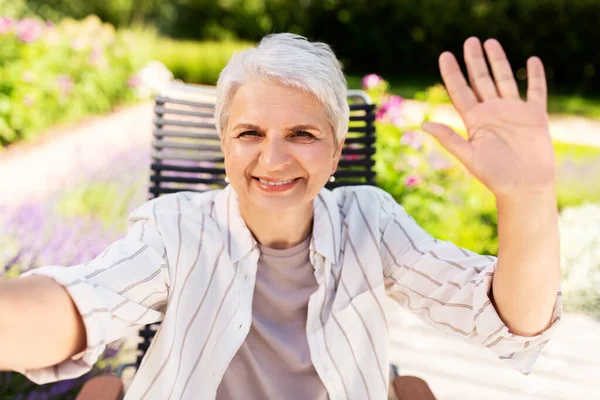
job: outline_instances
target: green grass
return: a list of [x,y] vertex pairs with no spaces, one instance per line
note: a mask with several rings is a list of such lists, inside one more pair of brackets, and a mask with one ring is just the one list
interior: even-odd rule
[[[548,112],[551,114],[563,114],[576,115],[596,119],[600,119],[600,95],[587,95],[583,96],[567,93],[565,88],[558,91],[550,91],[548,103]],[[383,76],[390,84],[390,92],[409,99],[415,98],[416,93],[424,91],[428,87],[441,82],[441,78],[416,76],[394,77],[389,77]],[[361,85],[362,75],[350,75],[346,77],[350,89],[360,89]],[[524,98],[525,85],[521,84],[522,97]]]

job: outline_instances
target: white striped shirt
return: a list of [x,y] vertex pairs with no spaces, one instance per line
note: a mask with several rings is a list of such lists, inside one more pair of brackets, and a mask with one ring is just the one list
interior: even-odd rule
[[[248,334],[251,322],[251,309],[259,251],[257,244],[241,217],[236,193],[229,186],[224,189],[202,193],[180,192],[148,201],[129,215],[129,233],[90,262],[68,268],[52,266],[38,268],[21,275],[42,274],[52,277],[67,288],[85,323],[88,347],[81,359],[71,359],[49,368],[23,371],[32,382],[43,383],[80,376],[91,368],[108,343],[124,337],[131,328],[162,320],[161,326],[126,395],[125,399],[212,399],[225,371]],[[319,287],[309,299],[306,331],[312,363],[332,399],[386,399],[388,390],[389,334],[383,304],[387,294],[442,332],[485,346],[522,373],[528,373],[557,325],[562,311],[561,293],[558,292],[551,327],[536,337],[522,337],[511,333],[499,317],[488,296],[498,258],[476,254],[446,241],[435,239],[421,228],[390,195],[378,188],[361,186],[322,190],[314,200],[314,218],[310,258]]]

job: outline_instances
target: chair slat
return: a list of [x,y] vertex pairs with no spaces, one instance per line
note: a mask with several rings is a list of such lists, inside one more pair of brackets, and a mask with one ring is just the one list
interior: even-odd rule
[[345,155],[371,155],[375,154],[375,149],[371,147],[364,147],[362,148],[346,148],[342,149],[342,154]]
[[169,108],[162,106],[157,106],[153,109],[156,114],[161,116],[165,114],[169,114],[189,116],[205,118],[214,118],[214,113],[207,112],[205,113],[194,111],[185,110]]
[[354,127],[349,127],[348,132],[359,132],[364,133],[371,134],[375,132],[375,128],[373,126],[367,125],[368,126]]
[[160,126],[168,125],[171,126],[189,127],[196,128],[200,128],[215,129],[215,124],[213,123],[196,122],[170,119],[161,118],[157,118],[154,120],[154,124]]
[[195,155],[175,154],[168,154],[163,151],[151,151],[152,158],[163,160],[177,160],[200,161],[204,161],[220,163],[224,162],[224,158],[223,156],[199,154]]
[[227,183],[223,180],[225,179],[207,178],[179,177],[164,176],[155,176],[150,177],[151,182],[176,183],[204,184],[219,184],[224,185]]
[[155,102],[159,104],[163,104],[168,103],[183,105],[195,107],[200,108],[215,109],[215,103],[206,103],[180,99],[176,99],[171,97],[159,96],[155,96]]
[[152,163],[150,168],[154,171],[175,172],[196,173],[225,174],[225,169],[223,168],[188,166],[171,165],[160,163]]
[[159,138],[164,137],[176,137],[185,138],[206,139],[210,139],[219,140],[218,134],[216,130],[206,132],[198,133],[191,131],[185,131],[171,130],[159,128],[155,128],[153,132],[154,136]]
[[222,147],[215,145],[203,144],[192,143],[194,144],[186,143],[179,143],[169,142],[156,140],[152,142],[152,147],[158,150],[167,148],[171,149],[175,149],[196,150],[204,152],[220,152]]

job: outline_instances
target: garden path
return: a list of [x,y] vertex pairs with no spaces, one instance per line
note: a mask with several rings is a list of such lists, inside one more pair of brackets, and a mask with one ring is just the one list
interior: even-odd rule
[[[440,400],[458,399],[524,399],[572,400],[600,398],[600,323],[584,315],[566,314],[556,334],[540,357],[533,373],[526,378],[506,367],[487,350],[456,341],[439,334],[390,301],[388,307],[392,337],[392,361],[400,365],[401,374],[414,374],[426,379]],[[84,175],[81,171],[108,168],[109,154],[135,149],[146,152],[150,145],[153,113],[152,102],[144,102],[137,105],[125,108],[108,115],[92,118],[78,125],[57,129],[37,143],[21,145],[0,152],[0,181],[2,185],[0,203],[15,204],[24,200],[41,200],[62,186],[65,180],[73,180]],[[600,146],[600,122],[576,117],[552,117],[551,122],[551,135],[558,140]],[[434,116],[435,120],[457,125],[457,116],[448,107],[440,107]],[[404,108],[408,119],[418,119],[425,107],[421,102],[407,101]],[[127,343],[128,348],[135,346],[137,336],[133,332]],[[131,352],[125,355],[124,361],[131,357]]]

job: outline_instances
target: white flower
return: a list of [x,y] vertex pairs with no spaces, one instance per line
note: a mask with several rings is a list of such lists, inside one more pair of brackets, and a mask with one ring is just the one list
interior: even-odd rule
[[562,211],[559,220],[561,264],[562,274],[562,287],[565,309],[588,312],[593,311],[600,314],[600,204],[587,204],[576,208],[567,208]]

